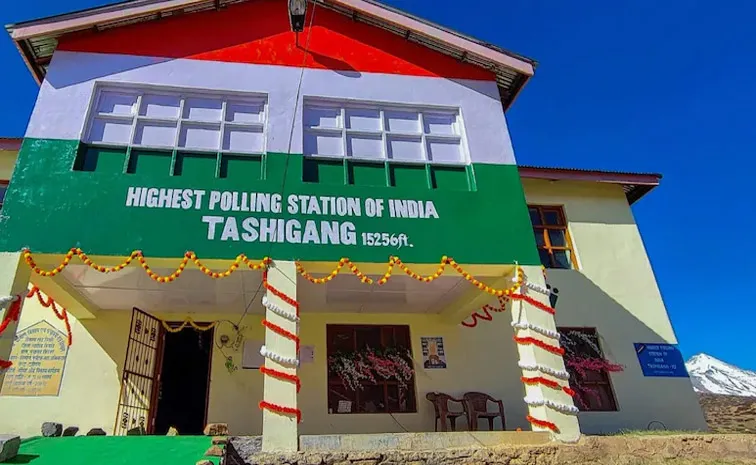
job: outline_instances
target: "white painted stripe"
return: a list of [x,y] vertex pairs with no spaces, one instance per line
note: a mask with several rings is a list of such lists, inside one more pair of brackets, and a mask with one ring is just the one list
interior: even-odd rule
[[[471,160],[477,163],[514,164],[514,156],[495,81],[453,80],[441,78],[305,69],[297,115],[294,115],[294,99],[300,74],[300,68],[268,65],[257,65],[181,59],[174,60],[150,57],[57,51],[43,83],[25,137],[67,139],[81,139],[95,82],[110,83],[139,84],[228,92],[250,92],[267,94],[269,107],[267,145],[267,151],[302,153],[302,99],[314,97],[348,99],[386,103],[459,108],[463,119]],[[295,126],[290,152],[288,144],[292,121]]]

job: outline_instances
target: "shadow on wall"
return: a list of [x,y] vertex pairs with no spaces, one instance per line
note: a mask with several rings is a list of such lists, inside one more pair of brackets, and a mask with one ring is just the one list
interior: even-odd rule
[[[614,433],[621,429],[645,430],[654,422],[661,422],[668,430],[707,430],[706,424],[696,395],[688,378],[644,377],[632,343],[669,343],[675,341],[658,334],[670,326],[666,313],[645,309],[640,299],[637,308],[629,309],[619,303],[583,274],[575,270],[549,270],[547,283],[559,291],[556,301],[556,321],[558,327],[584,327],[596,329],[604,355],[611,361],[623,365],[624,371],[610,374],[619,412],[583,412],[579,415],[582,432],[589,434]],[[662,330],[656,332],[649,324]]]
[[[356,66],[364,71],[447,77],[451,79],[474,80],[494,81],[491,72],[429,50],[424,46],[406,41],[404,37],[355,21],[348,17],[322,7],[309,7],[307,25],[315,14],[312,30],[307,27],[298,40],[290,28],[286,3],[274,0],[260,0],[229,6],[220,10],[184,15],[97,32],[88,31],[69,36],[60,42],[59,49],[64,51],[121,54],[123,59],[105,69],[98,59],[97,66],[80,65],[76,70],[58,73],[54,66],[47,80],[58,89],[74,84],[173,59],[188,58],[200,60],[266,64],[297,67],[304,63],[309,67],[329,69],[350,77],[359,77]],[[146,63],[144,57],[160,57]],[[311,52],[305,56],[305,43]]]

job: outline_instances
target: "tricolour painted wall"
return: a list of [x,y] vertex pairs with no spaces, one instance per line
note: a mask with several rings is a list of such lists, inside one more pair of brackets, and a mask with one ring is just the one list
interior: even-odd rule
[[619,412],[580,412],[581,430],[585,433],[615,432],[619,429],[646,429],[651,422],[660,420],[668,429],[679,430],[706,429],[706,424],[689,378],[644,377],[632,343],[678,343],[675,335],[638,228],[621,186],[584,182],[523,180],[527,202],[531,204],[563,206],[580,270],[548,270],[548,283],[560,290],[556,306],[556,322],[558,326],[596,328],[604,352],[608,359],[625,367],[623,372],[610,374]]

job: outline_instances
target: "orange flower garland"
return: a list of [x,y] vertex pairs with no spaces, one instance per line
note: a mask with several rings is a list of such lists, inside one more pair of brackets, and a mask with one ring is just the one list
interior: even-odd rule
[[469,323],[463,320],[460,324],[466,327],[476,327],[478,323],[478,320],[492,321],[493,316],[490,312],[496,313],[505,311],[508,298],[504,297],[499,297],[499,307],[495,307],[491,305],[484,305],[481,309],[484,313],[482,314],[477,311],[472,313],[470,316],[473,322]]
[[288,407],[283,406],[264,401],[260,401],[258,405],[260,409],[266,409],[280,414],[289,415],[294,415],[296,418],[298,423],[301,422],[301,412],[299,409]]
[[[21,299],[17,297],[10,305],[7,312],[5,317],[0,324],[0,336],[4,332],[12,321],[18,321],[20,315]],[[6,369],[12,367],[12,362],[9,360],[0,359],[0,369]]]
[[534,345],[547,351],[557,355],[564,355],[564,349],[544,342],[532,337],[522,337],[514,336],[515,342],[525,345]]
[[66,309],[62,307],[59,311],[55,302],[51,297],[47,296],[47,300],[43,298],[38,286],[33,286],[27,293],[26,297],[30,298],[36,295],[40,305],[47,308],[51,308],[56,317],[60,320],[63,321],[67,332],[67,345],[72,346],[72,333]]
[[535,418],[530,415],[527,415],[526,418],[531,424],[544,428],[550,429],[552,431],[559,434],[559,430],[556,424],[548,421],[540,420]]
[[566,386],[562,386],[557,382],[553,380],[540,376],[532,377],[525,377],[521,377],[521,381],[526,384],[540,384],[548,387],[554,389],[561,390],[571,397],[575,396],[575,391],[570,388]]

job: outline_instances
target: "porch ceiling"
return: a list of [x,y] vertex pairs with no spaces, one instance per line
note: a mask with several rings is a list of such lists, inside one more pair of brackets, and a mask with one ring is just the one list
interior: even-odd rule
[[[62,274],[72,287],[93,304],[103,310],[129,310],[134,307],[153,312],[200,313],[241,313],[248,307],[248,313],[263,314],[260,272],[241,270],[224,279],[211,279],[198,270],[188,269],[174,282],[161,284],[152,280],[139,268],[127,268],[117,273],[103,274],[95,271],[85,265],[69,265]],[[343,273],[325,285],[312,284],[303,278],[298,278],[298,299],[301,303],[302,312],[421,313],[439,313],[447,304],[463,296],[471,287],[460,277],[443,276],[430,283],[422,283],[403,275],[395,275],[383,286],[373,286],[362,284],[354,275]],[[174,270],[154,268],[155,272],[163,276]]]

